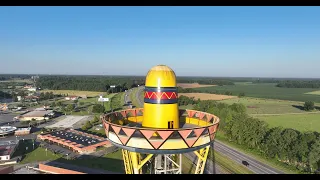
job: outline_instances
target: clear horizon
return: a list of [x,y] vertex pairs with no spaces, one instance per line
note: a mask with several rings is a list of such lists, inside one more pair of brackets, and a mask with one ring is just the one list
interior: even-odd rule
[[74,75],[125,75],[144,76],[151,67],[160,64],[165,64],[169,66],[175,71],[177,76],[234,77],[305,78],[320,78],[320,11],[320,7],[245,7],[241,6],[236,7],[126,7],[53,7],[0,7],[0,63],[0,74],[41,74]]

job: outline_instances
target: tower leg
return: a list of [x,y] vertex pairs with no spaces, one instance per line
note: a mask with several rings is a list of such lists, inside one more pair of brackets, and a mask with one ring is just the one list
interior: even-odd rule
[[126,174],[133,174],[132,165],[131,157],[130,156],[130,152],[126,150],[122,149],[123,160],[124,162],[125,170]]
[[181,174],[182,172],[182,155],[180,154],[173,154],[169,155],[157,155],[155,158],[155,174]]
[[198,159],[196,168],[195,173],[196,174],[203,174],[205,168],[206,162],[210,148],[210,145],[204,148],[200,149],[198,153],[198,151],[194,151],[195,154],[197,155]]
[[141,174],[143,173],[142,168],[146,163],[153,155],[154,154],[150,154],[148,155],[143,159],[142,160],[142,155],[138,153],[134,152],[131,152],[127,150],[122,150],[123,158],[125,169],[126,174]]

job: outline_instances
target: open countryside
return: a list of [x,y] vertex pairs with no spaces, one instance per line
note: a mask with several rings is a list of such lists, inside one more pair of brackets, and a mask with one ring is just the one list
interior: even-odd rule
[[271,115],[267,116],[253,116],[268,123],[270,127],[270,128],[275,127],[291,128],[294,129],[298,130],[302,132],[315,131],[320,133],[320,111],[316,113],[295,114]]
[[238,84],[232,85],[218,86],[198,88],[194,88],[193,90],[196,90],[200,92],[207,93],[212,93],[219,94],[215,92],[225,92],[227,91],[232,93],[232,95],[237,95],[240,93],[245,92],[245,96],[247,97],[251,97],[271,99],[287,100],[294,101],[312,101],[320,103],[320,96],[312,94],[304,94],[315,90],[311,88],[282,88],[276,87],[276,83],[257,83],[255,84]]
[[221,100],[237,98],[237,96],[220,95],[218,94],[201,93],[180,93],[177,95],[181,96],[194,97],[195,99],[206,100]]
[[71,96],[82,96],[93,97],[101,95],[105,95],[106,94],[105,92],[101,92],[87,91],[70,90],[41,90],[43,91],[39,91],[44,93],[47,92],[53,92],[53,94],[63,94]]
[[178,87],[187,88],[193,88],[206,87],[210,87],[215,86],[217,85],[207,85],[196,83],[178,83],[177,85]]
[[306,93],[305,94],[318,95],[320,95],[320,90],[316,91],[314,91]]

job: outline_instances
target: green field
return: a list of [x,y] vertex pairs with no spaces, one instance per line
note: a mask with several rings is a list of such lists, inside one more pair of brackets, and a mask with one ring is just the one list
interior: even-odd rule
[[195,88],[195,90],[198,90],[204,92],[219,92],[223,93],[227,91],[232,92],[233,95],[237,95],[240,93],[244,92],[246,97],[254,97],[258,98],[275,99],[287,100],[296,101],[311,101],[320,103],[320,96],[316,95],[308,94],[304,94],[310,92],[315,91],[315,89],[309,88],[283,88],[275,87],[276,84],[272,83],[251,84],[249,83],[238,83],[235,85],[217,86],[209,87]]
[[107,93],[105,92],[86,91],[72,90],[71,90],[42,90],[41,92],[45,93],[46,92],[53,92],[53,94],[63,94],[67,95],[68,93],[69,97],[71,95],[79,96],[86,95],[88,97],[95,97],[100,95],[101,94],[105,95]]
[[315,131],[320,132],[320,113],[316,113],[310,114],[312,113],[306,114],[307,113],[303,114],[289,114],[279,115],[259,116],[255,116],[253,117],[258,117],[259,119],[264,121],[268,123],[270,127],[276,127],[280,126],[286,128],[290,128],[298,130],[302,132],[311,131]]
[[[21,141],[20,139],[19,147],[18,145],[17,149],[13,155],[13,157],[26,155],[25,156],[20,163],[22,164],[39,161],[55,160],[56,159],[61,158],[61,155],[52,153],[53,152],[49,151],[46,152],[44,148],[35,146],[33,150],[33,147],[32,140],[27,140]],[[26,148],[26,147],[28,147],[27,151]]]
[[[248,115],[249,114],[274,114],[293,113],[303,113],[307,112],[302,109],[304,102],[293,101],[279,100],[270,99],[252,98],[244,97],[242,98],[228,99],[220,101],[221,102],[229,104],[238,103],[244,104],[247,108]],[[317,103],[314,105],[320,107],[320,103]]]
[[305,94],[318,95],[320,95],[320,90],[316,91],[314,91],[306,93]]
[[122,158],[122,154],[121,150],[119,150],[112,153],[107,154],[102,157],[87,157],[83,159],[73,159],[75,160],[60,159],[56,160],[59,162],[81,166],[91,168],[102,169],[108,171],[120,173],[124,173],[124,167]]

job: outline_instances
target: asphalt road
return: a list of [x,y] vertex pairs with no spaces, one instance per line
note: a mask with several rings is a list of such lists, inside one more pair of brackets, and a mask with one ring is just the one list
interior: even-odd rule
[[284,174],[284,172],[280,171],[261,162],[251,157],[232,148],[231,147],[224,144],[219,141],[215,140],[214,145],[214,150],[228,157],[233,160],[237,163],[242,164],[242,161],[247,161],[249,164],[249,166],[247,166],[248,169],[257,174]]
[[[241,162],[246,161],[249,163],[248,169],[257,174],[284,174],[284,172],[282,172],[259,161],[247,155],[236,150],[231,147],[226,145],[219,141],[215,140],[214,145],[214,150],[226,156],[234,161],[234,162],[244,166]],[[211,161],[208,161],[206,165],[206,172],[210,174],[224,174],[224,173],[220,167]],[[139,95],[144,88],[144,86],[140,86],[136,92],[136,96],[138,104],[139,107],[143,107],[143,100],[138,97],[140,97]],[[192,153],[187,153],[186,157],[192,161],[194,161],[195,155]],[[131,91],[130,90],[128,96],[130,96]]]

